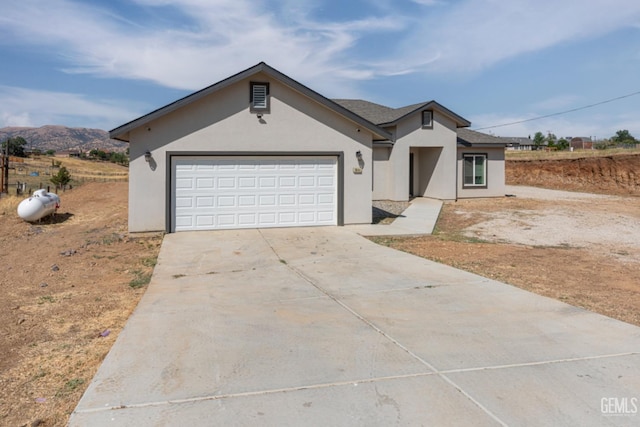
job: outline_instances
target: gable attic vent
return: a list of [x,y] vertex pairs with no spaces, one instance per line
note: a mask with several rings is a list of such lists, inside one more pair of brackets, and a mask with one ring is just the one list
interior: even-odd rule
[[251,82],[251,111],[266,111],[269,107],[269,87],[268,83],[255,83]]

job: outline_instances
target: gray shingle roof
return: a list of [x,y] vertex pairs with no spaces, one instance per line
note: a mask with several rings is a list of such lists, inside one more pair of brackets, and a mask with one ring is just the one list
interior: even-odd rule
[[399,108],[392,108],[364,100],[344,99],[332,99],[336,103],[362,117],[369,121],[378,125],[393,125],[399,120],[407,115],[423,108],[433,108],[449,116],[456,121],[458,126],[469,126],[471,123],[434,101],[430,101],[421,103],[414,104]]
[[492,144],[500,145],[504,145],[507,143],[501,138],[468,129],[464,128],[457,128],[457,142],[464,145]]

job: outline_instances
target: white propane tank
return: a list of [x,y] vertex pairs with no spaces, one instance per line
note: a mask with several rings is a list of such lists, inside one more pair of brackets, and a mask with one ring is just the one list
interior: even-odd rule
[[32,196],[24,200],[18,205],[17,212],[20,217],[24,220],[30,222],[36,221],[55,212],[60,205],[60,198],[56,194],[48,192],[44,189],[35,190]]

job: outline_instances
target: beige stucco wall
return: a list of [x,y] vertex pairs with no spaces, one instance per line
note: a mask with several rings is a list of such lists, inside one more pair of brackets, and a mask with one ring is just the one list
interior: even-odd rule
[[[470,147],[458,148],[458,198],[496,197],[501,197],[505,195],[505,152],[504,148],[480,147]],[[487,154],[487,188],[472,188],[474,187],[463,188],[463,154]]]
[[391,181],[387,178],[391,175],[390,170],[390,164],[389,159],[392,148],[387,146],[374,146],[373,151],[373,200],[379,200],[388,199],[387,195],[389,194],[391,186]]
[[[262,152],[344,152],[344,224],[371,223],[372,177],[372,136],[370,132],[301,94],[265,75],[258,75],[225,88],[134,130],[130,134],[130,154],[129,231],[164,230],[167,205],[167,174],[166,153],[192,151],[224,153]],[[270,113],[264,115],[261,123],[255,114],[249,113],[249,81],[270,82]],[[153,161],[147,164],[143,154],[148,150],[152,153]],[[361,150],[363,163],[359,165],[356,153]],[[362,166],[362,174],[356,174],[352,169]]]
[[409,166],[410,152],[414,152],[414,195],[419,196],[443,199],[455,199],[456,195],[455,179],[456,175],[456,123],[448,117],[434,110],[433,129],[422,129],[422,112],[417,112],[399,122],[395,128],[389,130],[394,133],[396,140],[389,157],[389,161],[386,169],[381,169],[380,173],[376,170],[374,185],[374,199],[408,200],[409,192]]

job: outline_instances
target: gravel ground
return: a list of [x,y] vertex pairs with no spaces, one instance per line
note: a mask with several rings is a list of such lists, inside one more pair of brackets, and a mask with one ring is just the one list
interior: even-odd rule
[[409,202],[394,201],[386,200],[372,201],[372,213],[373,219],[372,223],[390,223],[398,216],[409,206]]
[[[622,197],[560,191],[529,187],[509,186],[506,194],[514,194],[520,199],[533,199],[547,202],[562,201],[556,205],[550,203],[543,209],[527,209],[505,210],[486,213],[486,220],[467,228],[464,234],[492,242],[505,242],[532,246],[599,247],[616,247],[620,252],[629,249],[635,252],[640,250],[640,199],[632,197]],[[619,205],[621,201],[628,207],[620,211],[619,207],[612,209],[607,208],[609,203]]]

